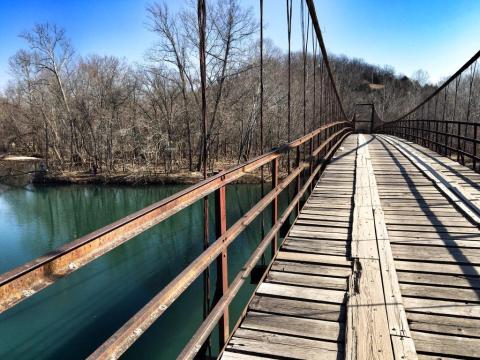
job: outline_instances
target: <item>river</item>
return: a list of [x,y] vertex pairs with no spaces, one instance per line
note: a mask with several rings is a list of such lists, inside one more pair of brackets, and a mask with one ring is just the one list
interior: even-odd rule
[[[0,359],[82,359],[90,354],[155,295],[187,265],[201,253],[203,232],[202,203],[198,202],[98,259],[4,313],[0,317]],[[120,186],[70,185],[33,187],[26,189],[13,189],[0,193],[0,273],[5,272],[77,238],[170,195],[184,187],[178,186]],[[179,299],[141,338],[125,355],[125,359],[172,359],[177,355],[202,321],[202,281],[200,277]],[[261,219],[248,226],[247,230],[229,247],[229,274],[230,282],[251,254],[261,238]],[[260,198],[260,185],[232,185],[227,188],[227,221],[230,226]],[[253,291],[254,285],[246,284],[231,307],[231,320],[232,326]],[[210,202],[210,218],[213,219],[213,195]],[[212,220],[210,229],[213,236],[214,229]],[[267,211],[264,218],[271,219]]]

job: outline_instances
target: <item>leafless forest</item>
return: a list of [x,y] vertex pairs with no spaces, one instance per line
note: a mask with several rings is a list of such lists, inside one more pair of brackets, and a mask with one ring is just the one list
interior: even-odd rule
[[[117,173],[144,170],[166,173],[199,170],[201,165],[202,141],[200,114],[198,59],[198,35],[196,9],[187,5],[179,14],[172,14],[164,4],[154,4],[147,8],[145,14],[150,30],[156,34],[157,42],[146,52],[145,61],[137,66],[112,56],[83,56],[75,52],[75,45],[69,41],[68,31],[53,24],[38,24],[21,34],[26,46],[11,57],[10,66],[14,79],[0,97],[0,151],[42,157],[51,171],[83,171],[93,173]],[[243,8],[238,0],[210,1],[207,16],[207,150],[210,170],[215,170],[250,158],[266,150],[288,141],[287,120],[287,53],[268,40],[264,46],[264,123],[265,149],[259,147],[259,25],[252,9]],[[394,119],[435,89],[420,71],[412,78],[396,74],[393,68],[370,65],[361,60],[331,55],[334,76],[348,116],[352,118],[356,102],[374,102],[379,116],[385,119]],[[323,85],[328,78],[318,51],[311,38],[305,40],[305,50],[292,54],[291,80],[292,102],[292,140],[327,120],[322,116],[331,96]],[[306,130],[303,124],[304,65],[306,69]],[[306,35],[313,30],[306,28]]]

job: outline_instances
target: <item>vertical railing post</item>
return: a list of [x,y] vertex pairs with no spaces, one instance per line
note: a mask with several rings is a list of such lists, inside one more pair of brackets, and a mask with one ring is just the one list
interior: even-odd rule
[[[311,138],[309,142],[309,175],[310,177],[313,173],[314,164],[313,161],[313,138]],[[312,191],[313,185],[313,180],[310,184],[310,192]]]
[[[279,166],[278,158],[275,158],[272,163],[272,190],[278,186],[278,170]],[[272,202],[272,227],[275,225],[278,219],[278,196],[275,196]],[[275,255],[278,247],[278,231],[272,240],[271,251],[272,259]]]
[[430,149],[434,150],[434,126],[435,126],[434,122],[430,121],[429,124],[429,135]]
[[478,132],[478,123],[475,123],[474,126],[474,133],[473,152],[473,170],[477,172],[476,167],[477,159],[476,161],[477,155],[477,150]]
[[[217,239],[223,235],[227,230],[226,207],[226,187],[224,186],[215,191],[215,215],[216,237]],[[228,255],[226,246],[217,259],[217,280],[216,282],[217,300],[227,292],[229,284],[228,283]],[[222,348],[228,340],[229,336],[229,310],[227,306],[219,323],[219,347]]]
[[422,142],[424,147],[428,147],[428,146],[425,134],[426,132],[426,124],[425,120],[422,120],[422,125],[421,123],[422,131],[421,135],[422,137]]
[[411,141],[416,142],[418,141],[418,120],[414,121],[412,119],[412,126],[414,130],[413,133],[413,140]]
[[[317,147],[318,149],[321,145],[321,136],[320,132],[317,136]],[[316,161],[317,164],[320,164],[320,155],[321,157],[320,150],[317,154]]]
[[[297,195],[300,191],[301,187],[301,178],[303,171],[302,171],[297,175],[296,188],[297,186],[296,193]],[[296,167],[297,169],[300,165],[300,158],[301,154],[300,150],[300,146],[297,146],[296,151]],[[300,211],[300,200],[297,204],[297,212],[299,215]]]
[[457,153],[457,162],[460,162],[460,157],[461,159],[460,152],[460,139],[461,129],[460,122],[457,122],[457,140],[456,145]]
[[449,157],[452,157],[453,153],[454,145],[454,138],[455,124],[451,122],[446,126],[451,127],[449,135],[449,142],[447,142],[447,144],[449,147],[448,152],[449,150]]

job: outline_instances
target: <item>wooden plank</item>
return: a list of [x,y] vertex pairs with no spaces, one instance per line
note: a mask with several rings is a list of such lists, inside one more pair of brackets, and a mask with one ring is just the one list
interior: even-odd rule
[[263,355],[261,356],[253,355],[242,353],[237,352],[225,351],[222,355],[220,359],[225,360],[250,360],[271,359],[276,359],[272,357],[267,357]]
[[416,239],[430,238],[431,239],[440,239],[463,240],[478,240],[479,238],[478,234],[464,234],[453,231],[445,233],[441,232],[424,232],[420,233],[408,231],[396,230],[389,229],[390,236],[395,237],[400,237]]
[[353,217],[352,238],[352,244],[351,255],[353,258],[368,259],[378,259],[378,254],[375,233],[374,220],[373,216],[371,194],[369,190],[369,179],[367,165],[367,155],[363,143],[365,141],[362,135],[358,135],[358,144],[356,166],[356,176]]
[[[298,336],[331,341],[340,342],[344,341],[344,330],[342,325],[336,322],[314,319],[306,319],[289,316],[266,313],[262,313],[251,311],[247,315],[242,324],[243,329],[259,330],[279,334]],[[308,332],[304,331],[308,328]]]
[[408,209],[402,208],[397,209],[393,208],[388,210],[384,208],[384,213],[385,211],[386,216],[399,216],[408,215],[413,217],[416,216],[436,216],[448,218],[451,217],[456,217],[460,215],[453,206],[452,208],[435,209],[417,208],[419,209],[412,208]]
[[423,261],[427,259],[429,261],[446,262],[450,262],[458,264],[465,264],[469,266],[474,265],[480,265],[480,249],[470,248],[471,249],[453,248],[448,248],[428,246],[411,246],[405,245],[393,244],[391,245],[394,258],[399,259]]
[[[371,161],[367,161],[367,165],[370,189],[374,216],[374,223],[378,245],[379,258],[388,320],[390,330],[390,334],[405,338],[404,340],[395,339],[397,347],[397,350],[401,351],[402,355],[395,353],[395,358],[401,358],[404,356],[415,357],[415,348],[413,342],[411,341],[407,319],[403,305],[402,299],[391,248],[384,214],[382,209],[376,182],[374,170]],[[365,151],[370,159],[368,145]]]
[[266,278],[266,281],[269,282],[302,286],[306,286],[316,288],[320,288],[338,290],[347,290],[347,278],[330,277],[313,275],[296,274],[281,272],[273,271],[269,271]]
[[396,359],[418,359],[413,339],[410,337],[391,335],[391,339],[394,353]]
[[364,148],[367,155],[367,172],[371,196],[375,230],[376,234],[382,280],[388,323],[393,347],[394,357],[397,359],[417,359],[415,346],[411,338],[409,328],[400,290],[393,257],[390,245],[385,216],[381,204],[380,195],[377,186],[376,178],[369,151],[369,145]]
[[354,259],[354,270],[349,283],[349,295],[347,307],[346,359],[379,359],[394,358],[394,354],[391,341],[382,283],[381,273],[375,228],[375,224],[371,186],[368,146],[364,138],[360,133],[358,140],[356,167],[356,184],[354,201],[355,205],[354,210],[352,232],[352,248],[351,252]]
[[412,331],[412,335],[418,350],[418,351],[449,356],[465,357],[472,358],[480,358],[480,339],[476,338],[471,338],[429,333]]
[[395,352],[396,359],[406,358],[416,358],[415,346],[411,340],[408,324],[396,271],[393,257],[387,232],[385,223],[383,221],[383,213],[380,206],[375,209],[375,221],[377,232],[377,236],[382,279],[390,333],[391,334],[405,339],[395,339],[397,348],[402,354]]
[[[397,273],[400,283],[409,283],[422,284],[442,286],[454,287],[454,288],[459,287],[475,289],[480,289],[480,277],[466,276],[462,274],[455,275],[435,274],[424,273],[414,272],[404,272],[402,271]],[[455,291],[453,288],[451,291]]]
[[281,284],[267,283],[262,283],[257,290],[257,294],[261,295],[278,296],[280,297],[323,302],[339,303],[343,303],[345,299],[345,291],[311,288]]
[[345,242],[333,241],[327,241],[329,240],[322,241],[311,239],[287,238],[284,243],[283,249],[289,251],[293,251],[324,254],[340,256],[347,257],[347,247]]
[[348,226],[343,227],[339,227],[324,223],[324,222],[312,219],[299,218],[296,222],[297,226],[302,224],[304,228],[308,227],[309,231],[320,232],[333,232],[335,233],[344,234],[346,238],[350,231]]
[[277,260],[272,264],[271,271],[295,273],[302,274],[319,275],[333,277],[348,277],[351,273],[351,269],[346,267],[334,266],[330,265],[312,264],[313,263],[308,264],[297,262],[293,262]]
[[277,255],[276,259],[281,260],[294,261],[305,262],[309,262],[318,264],[335,265],[340,266],[347,267],[351,268],[351,261],[346,259],[346,257],[315,254],[300,253],[296,252],[279,251]]
[[364,259],[361,263],[361,275],[352,278],[347,307],[347,320],[346,359],[388,359],[394,357],[385,307],[384,295],[381,286],[381,278],[379,264],[378,260],[372,259]]
[[249,306],[250,310],[280,314],[306,318],[321,319],[331,321],[336,321],[343,322],[345,319],[345,306],[339,303],[326,303],[306,301],[274,297],[256,295],[253,299]]
[[455,288],[438,286],[437,283],[431,286],[427,285],[409,284],[402,283],[400,286],[401,291],[404,296],[438,299],[460,301],[465,301],[475,303],[475,302],[480,303],[479,292],[477,289],[468,288],[464,289]]
[[394,237],[389,239],[391,244],[416,245],[433,246],[450,247],[473,248],[480,249],[480,240],[469,240],[471,239],[463,240],[448,239],[434,238],[416,238],[398,237]]
[[439,333],[449,335],[475,337],[480,338],[480,319],[462,317],[448,316],[444,316],[410,312],[408,313],[409,324],[411,331],[422,331],[434,333]]
[[398,216],[387,216],[384,221],[389,225],[393,224],[397,225],[404,225],[402,224],[411,225],[413,224],[418,225],[428,225],[450,227],[462,227],[471,228],[471,224],[466,220],[462,218],[441,218],[433,216],[425,216],[421,217],[417,216],[411,216],[413,217],[402,215],[401,217],[397,215]]
[[455,232],[461,234],[471,234],[478,235],[478,228],[474,227],[475,226],[469,227],[457,227],[450,229],[440,225],[439,226],[433,225],[426,225],[404,224],[400,225],[392,224],[388,224],[388,230],[398,230],[406,232],[418,232],[445,233],[449,233],[450,231]]
[[290,358],[295,359],[328,359],[337,360],[340,352],[342,353],[340,344],[332,342],[315,340],[251,330],[241,328],[236,331],[234,336],[227,346],[227,350],[232,351],[240,351],[249,353],[276,357],[278,356],[282,357],[286,355]]
[[304,215],[299,216],[297,222],[300,224],[307,224],[311,225],[324,227],[335,228],[337,232],[341,232],[337,229],[345,230],[340,233],[347,234],[350,227],[350,221],[341,221],[335,220],[335,221],[319,219],[319,217],[314,215]]
[[349,221],[350,217],[350,213],[349,211],[341,212],[334,212],[336,211],[329,212],[320,210],[314,207],[308,206],[310,205],[305,205],[302,210],[302,214],[309,214],[314,215],[318,217],[320,217],[324,220],[343,221]]
[[458,264],[449,264],[430,262],[422,262],[403,260],[395,260],[395,265],[397,270],[407,271],[411,271],[428,273],[449,274],[454,275],[477,276],[480,274],[480,266],[469,265],[465,266]]
[[292,228],[289,233],[290,236],[295,237],[330,240],[349,241],[350,239],[350,235],[341,234],[337,233],[321,232],[315,232],[301,229],[303,228],[296,225],[295,229]]
[[434,314],[451,316],[470,317],[480,318],[480,304],[456,301],[450,301],[409,297],[404,296],[404,304],[407,312],[415,312],[429,314]]
[[441,201],[431,202],[412,200],[405,199],[396,201],[391,199],[387,201],[383,200],[382,202],[382,206],[384,210],[408,210],[408,208],[425,209],[436,209],[440,210],[451,209],[453,205],[445,201]]

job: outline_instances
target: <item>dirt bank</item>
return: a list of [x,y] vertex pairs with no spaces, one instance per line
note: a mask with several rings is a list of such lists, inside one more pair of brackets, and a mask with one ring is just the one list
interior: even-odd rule
[[[129,185],[167,184],[173,185],[174,184],[194,184],[202,180],[203,176],[201,172],[186,172],[170,174],[146,172],[139,171],[135,172],[108,174],[107,173],[94,175],[90,173],[75,171],[70,172],[48,172],[42,177],[36,177],[34,183],[39,184],[106,184]],[[260,178],[259,174],[246,174],[234,183],[240,183],[251,184],[260,183]],[[209,176],[216,174],[212,173]]]

